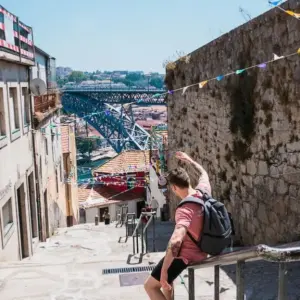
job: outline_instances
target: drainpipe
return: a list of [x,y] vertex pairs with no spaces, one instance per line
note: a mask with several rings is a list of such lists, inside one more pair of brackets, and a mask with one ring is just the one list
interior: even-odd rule
[[[39,240],[43,242],[42,227],[41,206],[40,199],[40,190],[38,174],[38,166],[36,158],[35,136],[33,129],[34,123],[33,113],[34,115],[31,98],[30,101],[30,108],[31,114],[30,112],[31,124],[32,141],[33,155],[33,159],[35,171],[36,194],[37,206],[38,222]],[[28,69],[28,75],[29,95],[31,95],[30,82],[30,76],[31,78],[30,70],[30,66]]]

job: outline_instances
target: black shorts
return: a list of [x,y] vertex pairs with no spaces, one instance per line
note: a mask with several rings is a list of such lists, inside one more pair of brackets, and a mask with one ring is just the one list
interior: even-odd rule
[[[171,284],[172,284],[175,279],[182,273],[182,271],[186,269],[188,265],[184,263],[185,262],[181,259],[174,259],[168,270],[168,283]],[[152,277],[158,281],[160,281],[161,273],[162,265],[163,267],[164,258],[162,258],[159,263],[158,263],[154,269],[151,274]]]

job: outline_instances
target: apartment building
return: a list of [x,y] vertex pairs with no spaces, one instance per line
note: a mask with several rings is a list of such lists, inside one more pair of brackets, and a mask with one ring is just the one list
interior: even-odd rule
[[65,186],[63,172],[63,162],[61,140],[60,107],[60,97],[56,83],[56,76],[55,59],[39,48],[35,46],[35,57],[36,59],[35,66],[31,68],[31,79],[39,78],[44,81],[48,92],[40,96],[34,96],[34,137],[35,149],[36,171],[36,179],[38,183],[37,187],[38,197],[41,207],[40,221],[41,227],[40,239],[44,241],[51,236],[56,228],[67,226],[66,213]]
[[34,65],[34,52],[32,34],[32,29],[23,23],[16,17],[0,6],[0,261],[23,259],[31,255],[38,240],[38,214],[39,204],[36,200],[35,193],[35,185],[32,132],[32,98],[29,93],[30,67]]

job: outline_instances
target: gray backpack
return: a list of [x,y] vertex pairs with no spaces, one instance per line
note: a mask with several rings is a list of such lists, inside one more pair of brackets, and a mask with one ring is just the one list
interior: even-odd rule
[[192,196],[180,202],[177,208],[182,206],[187,203],[195,203],[201,205],[203,208],[203,228],[201,232],[199,241],[196,241],[188,231],[187,233],[190,238],[199,248],[203,252],[212,255],[218,255],[226,248],[231,245],[231,238],[232,230],[231,221],[228,213],[223,203],[220,202],[214,199],[205,192],[199,189],[202,195],[202,198]]

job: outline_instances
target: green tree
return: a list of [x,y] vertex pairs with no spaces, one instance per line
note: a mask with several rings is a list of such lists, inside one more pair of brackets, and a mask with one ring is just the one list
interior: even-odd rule
[[150,85],[151,85],[159,89],[163,88],[164,84],[163,79],[160,77],[152,77],[150,80]]
[[144,79],[144,75],[137,73],[131,73],[126,75],[126,80],[131,81],[129,82],[134,82],[139,81],[143,79]]
[[74,82],[79,83],[83,81],[87,80],[87,76],[82,72],[80,71],[74,71],[69,75],[68,80],[70,82]]
[[93,141],[89,139],[78,139],[76,143],[77,150],[82,156],[87,157],[90,161],[90,156],[91,152],[95,149],[95,145],[94,141]]

